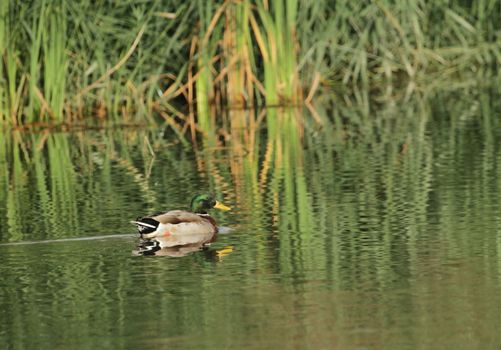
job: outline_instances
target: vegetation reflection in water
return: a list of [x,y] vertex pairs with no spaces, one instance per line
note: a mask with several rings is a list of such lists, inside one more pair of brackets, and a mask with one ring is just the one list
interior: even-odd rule
[[131,238],[23,246],[1,246],[0,342],[10,348],[96,347],[105,348],[151,347],[200,348],[232,347],[239,348],[416,348],[485,348],[501,342],[498,332],[500,299],[499,273],[501,269],[498,210],[499,198],[499,96],[495,90],[472,88],[377,105],[364,92],[317,108],[323,126],[299,124],[295,110],[270,109],[262,123],[272,123],[267,132],[241,124],[260,115],[251,111],[230,111],[225,126],[207,125],[206,136],[196,152],[169,138],[164,130],[138,131],[116,129],[93,132],[23,134],[14,131],[0,147],[0,241],[10,242],[134,232],[127,220],[142,213],[184,206],[187,198],[203,189],[213,192],[237,210],[218,217],[220,224],[234,229],[205,250],[195,252],[178,259],[133,257],[136,244]]

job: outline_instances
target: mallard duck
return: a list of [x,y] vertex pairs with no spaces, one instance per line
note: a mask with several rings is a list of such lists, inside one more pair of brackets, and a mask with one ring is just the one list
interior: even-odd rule
[[148,239],[161,237],[165,246],[182,246],[192,244],[204,244],[212,241],[217,233],[218,229],[216,225],[216,221],[206,212],[213,208],[226,211],[232,209],[217,201],[210,194],[200,194],[193,197],[190,204],[191,211],[179,210],[174,210],[152,216],[148,216],[137,219],[131,223],[136,225],[142,238]]

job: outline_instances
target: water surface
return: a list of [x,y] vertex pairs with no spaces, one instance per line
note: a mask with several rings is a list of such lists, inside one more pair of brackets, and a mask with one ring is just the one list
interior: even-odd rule
[[[320,128],[308,124],[301,133],[286,123],[285,135],[257,134],[254,154],[238,143],[202,147],[196,152],[171,136],[169,130],[111,130],[65,133],[11,133],[0,148],[0,342],[5,349],[173,348],[178,349],[498,349],[501,345],[501,258],[500,174],[501,106],[497,91],[474,88],[433,94],[401,103],[383,104],[364,100],[342,107],[336,103],[321,110],[333,123]],[[152,211],[186,207],[192,195],[201,191],[212,192],[234,208],[231,212],[214,214],[220,224],[230,228],[209,247],[175,257],[134,255],[139,242],[128,220]],[[286,121],[291,115],[284,111],[273,111]]]

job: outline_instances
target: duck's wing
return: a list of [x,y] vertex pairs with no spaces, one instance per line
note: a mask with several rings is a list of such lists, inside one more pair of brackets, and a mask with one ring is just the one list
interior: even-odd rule
[[192,222],[197,223],[201,222],[203,219],[197,215],[191,212],[180,210],[173,210],[171,211],[158,213],[151,215],[140,217],[133,221],[131,223],[137,226],[138,230],[141,235],[154,233],[158,229],[159,225],[173,224],[172,225],[183,223],[183,222],[188,223]]
[[182,223],[201,223],[205,221],[202,217],[194,213],[186,211],[180,210],[174,210],[158,215],[150,217],[155,220],[164,225],[169,224],[174,225]]

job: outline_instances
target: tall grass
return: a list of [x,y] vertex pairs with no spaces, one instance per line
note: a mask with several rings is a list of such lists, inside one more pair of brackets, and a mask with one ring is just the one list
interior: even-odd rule
[[474,71],[496,68],[501,56],[500,24],[501,18],[500,3],[494,0],[453,1],[433,3],[417,0],[395,3],[389,0],[372,2],[330,1],[300,2],[296,0],[216,1],[183,2],[179,0],[143,2],[132,0],[115,4],[107,2],[30,0],[21,2],[3,1],[0,7],[0,120],[7,125],[35,125],[39,123],[74,123],[80,121],[110,120],[123,123],[152,122],[158,117],[165,120],[182,139],[189,129],[193,140],[198,133],[207,133],[208,127],[221,126],[222,120],[208,120],[212,109],[286,105],[298,105],[312,100],[316,93],[336,87],[353,87],[361,84],[379,88],[384,84],[400,84],[403,79],[426,85],[434,81]]
[[[296,16],[298,4],[294,1],[276,1],[270,6],[266,0],[255,3],[246,0],[239,2],[226,1],[218,8],[211,2],[199,4],[201,29],[198,37],[196,54],[199,58],[198,65],[198,79],[203,81],[203,86],[197,85],[197,105],[205,105],[209,102],[218,105],[228,106],[233,108],[252,107],[259,105],[275,106],[297,104],[301,98],[301,87],[299,83],[299,73],[297,64],[298,46],[295,31]],[[208,107],[200,107],[198,111],[206,111]],[[199,117],[204,119],[203,112]]]
[[87,1],[70,2],[65,0],[49,1],[33,1],[18,3],[11,1],[2,2],[0,9],[0,26],[2,66],[0,70],[0,120],[11,125],[32,125],[36,123],[73,123],[84,118],[107,119],[125,123],[141,121],[153,121],[152,114],[156,109],[172,111],[172,107],[163,96],[170,84],[176,81],[177,75],[185,62],[180,59],[186,49],[183,41],[186,36],[186,21],[191,13],[191,5],[180,1],[165,5],[158,1],[149,4],[132,2],[117,4]]
[[[444,75],[456,74],[498,65],[501,50],[499,34],[500,5],[498,1],[467,1],[427,2],[420,0],[414,0],[405,2],[381,1],[370,2],[330,1],[326,0],[313,3],[309,12],[299,11],[298,32],[305,72],[311,77],[317,71],[332,84],[344,84],[397,82],[404,76],[414,80],[428,80],[442,79]],[[326,59],[331,64],[325,65]]]

